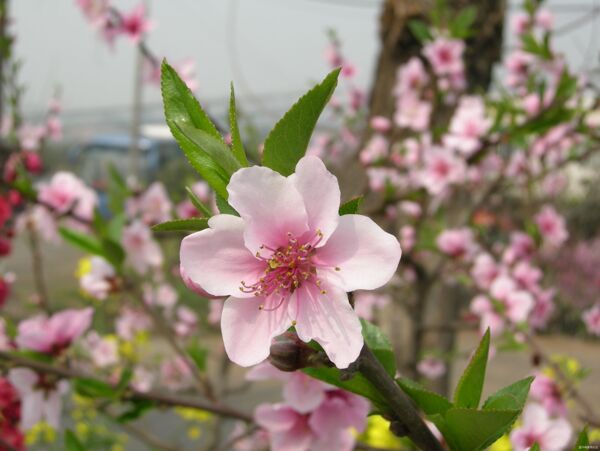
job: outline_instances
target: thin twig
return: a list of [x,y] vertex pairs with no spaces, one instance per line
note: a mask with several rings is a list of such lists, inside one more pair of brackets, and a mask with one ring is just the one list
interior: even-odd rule
[[[193,397],[164,392],[153,391],[141,392],[129,387],[120,396],[121,401],[138,401],[142,400],[151,401],[160,405],[176,407],[187,407],[206,411],[221,416],[240,420],[250,423],[254,421],[251,416],[228,406],[203,401]],[[50,374],[66,379],[91,378],[98,380],[98,378],[74,369],[56,365],[52,365],[44,363],[5,351],[0,351],[0,361],[6,362],[8,367],[27,367],[39,373]]]

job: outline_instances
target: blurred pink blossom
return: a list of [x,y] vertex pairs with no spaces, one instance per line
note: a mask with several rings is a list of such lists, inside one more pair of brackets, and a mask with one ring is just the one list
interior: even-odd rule
[[535,221],[545,242],[549,243],[552,247],[559,247],[568,239],[569,235],[566,228],[565,219],[550,205],[544,205],[539,213],[535,217]]
[[126,261],[140,274],[145,274],[149,268],[155,268],[161,266],[163,262],[163,257],[161,249],[157,242],[153,238],[151,230],[144,224],[137,219],[123,230],[122,243],[127,255]]
[[598,336],[600,336],[600,304],[597,303],[589,309],[584,312],[582,316],[584,322],[586,326],[588,333]]
[[451,257],[458,258],[468,259],[472,258],[477,249],[472,230],[468,228],[461,228],[459,229],[448,229],[441,232],[436,239],[436,243],[439,250]]
[[539,445],[540,451],[562,451],[568,444],[572,433],[572,429],[568,421],[562,418],[552,419],[541,405],[534,403],[530,403],[525,408],[523,414],[523,425],[514,429],[510,435],[510,441],[515,451],[525,451],[529,449],[536,443]]

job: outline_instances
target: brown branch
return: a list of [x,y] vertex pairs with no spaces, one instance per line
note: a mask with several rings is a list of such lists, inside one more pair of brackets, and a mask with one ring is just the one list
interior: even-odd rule
[[[160,405],[172,407],[187,407],[206,411],[213,414],[246,422],[252,423],[253,419],[250,415],[225,405],[208,402],[192,397],[188,396],[159,391],[153,391],[141,392],[129,387],[120,396],[120,401],[150,401]],[[98,380],[99,379],[77,370],[62,366],[47,364],[12,353],[4,351],[0,351],[0,361],[4,361],[6,367],[27,367],[39,373],[50,374],[66,379],[91,378]]]

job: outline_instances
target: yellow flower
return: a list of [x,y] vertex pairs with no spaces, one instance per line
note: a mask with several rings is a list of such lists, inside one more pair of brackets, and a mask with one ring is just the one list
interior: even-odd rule
[[187,433],[188,437],[192,440],[197,440],[201,436],[201,432],[200,428],[196,426],[193,426],[188,428]]
[[77,270],[76,268],[75,277],[80,278],[87,274],[91,271],[92,267],[91,261],[90,257],[84,257],[79,260]]
[[402,441],[389,431],[390,422],[386,420],[382,417],[377,415],[369,416],[366,431],[358,438],[363,442],[374,447],[393,449],[401,449]]
[[512,451],[512,448],[509,437],[506,434],[501,437],[494,443],[490,446],[490,451]]

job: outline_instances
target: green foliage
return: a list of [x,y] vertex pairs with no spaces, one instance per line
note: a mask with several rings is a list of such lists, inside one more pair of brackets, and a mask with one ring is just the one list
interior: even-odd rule
[[433,39],[431,32],[428,25],[424,22],[420,20],[410,20],[408,23],[409,28],[414,36],[421,42],[425,42]]
[[340,69],[335,69],[321,83],[317,85],[300,98],[272,129],[264,142],[263,165],[272,169],[286,176],[292,174],[298,161],[305,155],[311,136],[318,119],[336,87]]
[[217,194],[216,198],[216,202],[218,210],[223,214],[228,214],[232,215],[239,216],[238,212],[223,198]]
[[552,59],[552,52],[550,48],[549,43],[547,39],[542,40],[540,43],[533,34],[529,33],[523,35],[521,39],[522,39],[523,50],[529,53],[531,53],[543,59],[549,60]]
[[243,166],[248,166],[248,162],[241,137],[237,120],[237,113],[234,88],[232,83],[231,86],[229,110],[230,130],[231,130],[232,144],[231,148],[236,159]]
[[477,8],[474,6],[470,6],[463,9],[459,13],[450,24],[450,33],[454,38],[463,39],[468,37],[471,33],[471,28],[477,16]]
[[125,253],[120,244],[108,236],[101,238],[99,238],[89,235],[64,227],[60,227],[59,232],[63,239],[88,253],[100,256],[104,258],[114,266],[119,267],[123,262],[125,257]]
[[413,401],[428,415],[444,415],[448,409],[452,408],[452,403],[442,396],[427,389],[418,383],[406,378],[401,378],[396,381],[405,393],[406,392]]
[[191,92],[172,67],[164,61],[161,67],[161,87],[166,121],[172,133],[191,165],[216,192],[226,199],[228,195],[226,189],[230,176],[239,164],[228,147],[223,142],[220,134]]
[[189,355],[194,362],[197,368],[202,372],[206,371],[206,366],[208,354],[208,350],[202,347],[196,343],[194,343],[188,347],[187,351]]
[[588,430],[587,426],[579,433],[577,441],[573,449],[576,450],[584,449],[588,448],[590,443],[589,442]]
[[71,430],[67,429],[64,435],[65,451],[85,451],[84,447],[77,437]]
[[472,357],[457,386],[454,395],[454,401],[457,407],[474,408],[478,407],[483,387],[488,357],[490,338],[489,328],[484,335],[477,349]]
[[508,409],[516,410],[523,409],[529,392],[530,386],[534,379],[534,377],[527,377],[512,384],[498,391],[489,397],[482,406],[483,410]]
[[208,218],[191,218],[189,219],[179,219],[168,221],[151,226],[154,232],[193,232],[205,229],[208,227]]
[[390,343],[379,328],[365,319],[361,319],[362,332],[365,343],[372,351],[391,377],[395,377],[396,369],[395,356]]
[[202,202],[196,195],[189,187],[185,187],[188,197],[196,209],[205,216],[207,217],[211,217],[212,213],[209,208],[202,203]]
[[75,392],[82,396],[92,398],[107,398],[111,399],[116,397],[119,392],[112,386],[100,380],[88,377],[82,377],[80,378],[73,379],[73,385]]
[[359,210],[363,200],[363,196],[358,196],[346,202],[340,206],[339,211],[339,215],[353,214],[357,214]]
[[443,435],[452,451],[476,451],[485,449],[509,430],[519,416],[526,401],[533,377],[529,377],[514,383],[496,392],[485,401],[482,408],[478,409],[486,369],[490,338],[488,330],[483,337],[461,378],[455,391],[455,402],[453,403],[441,396],[428,390],[416,382],[404,378],[396,381],[403,391],[409,396],[438,428]]
[[135,420],[139,418],[145,413],[152,408],[156,407],[155,403],[149,400],[141,399],[136,399],[129,402],[129,407],[116,417],[116,421],[119,423],[124,423]]

